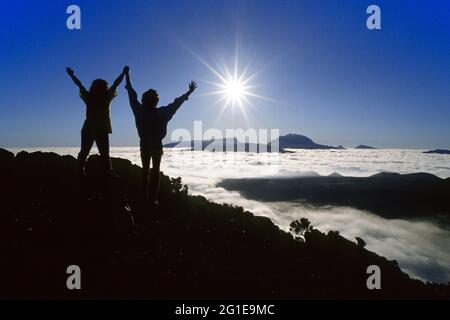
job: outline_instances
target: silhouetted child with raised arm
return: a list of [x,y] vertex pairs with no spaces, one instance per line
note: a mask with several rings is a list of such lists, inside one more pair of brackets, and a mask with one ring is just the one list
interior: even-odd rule
[[[163,151],[162,139],[167,135],[167,125],[169,121],[183,103],[188,99],[190,94],[196,89],[197,85],[193,80],[189,85],[189,90],[184,94],[176,99],[170,104],[166,106],[157,108],[159,97],[157,91],[153,89],[148,90],[142,94],[141,102],[138,101],[136,92],[132,87],[128,67],[126,73],[126,87],[128,94],[131,108],[134,114],[137,129],[140,140],[140,148],[143,171],[143,190],[145,196],[150,196],[151,204],[158,204],[158,195],[160,179],[160,164]],[[152,161],[152,168],[150,174],[150,161]]]
[[74,75],[74,71],[69,67],[65,70],[74,82],[79,88],[80,92],[80,96],[86,105],[86,119],[81,131],[81,148],[78,157],[80,172],[84,175],[85,165],[86,161],[95,140],[95,142],[103,162],[106,174],[110,174],[112,170],[109,153],[109,135],[112,131],[110,116],[110,106],[111,102],[117,94],[116,90],[123,79],[125,72],[125,68],[109,89],[108,82],[102,79],[97,79],[93,81],[88,92],[79,79]]

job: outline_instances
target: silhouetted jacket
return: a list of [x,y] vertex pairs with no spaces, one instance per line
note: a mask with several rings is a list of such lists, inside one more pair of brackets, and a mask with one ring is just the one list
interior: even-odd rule
[[185,94],[177,98],[169,105],[157,108],[144,108],[137,98],[137,92],[131,87],[133,86],[127,84],[126,87],[129,97],[130,105],[134,114],[137,130],[142,143],[154,146],[162,146],[162,139],[167,135],[167,124],[182,104],[187,100],[188,100],[189,94]]
[[117,94],[115,88],[110,88],[105,94],[99,95],[94,95],[82,87],[80,90],[80,95],[81,99],[85,102],[86,106],[86,123],[93,134],[108,134],[112,133],[112,129],[110,117],[110,106],[111,102]]

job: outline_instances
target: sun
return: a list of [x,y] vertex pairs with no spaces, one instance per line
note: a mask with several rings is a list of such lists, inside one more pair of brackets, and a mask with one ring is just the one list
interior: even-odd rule
[[238,77],[236,74],[232,76],[223,77],[223,78],[221,83],[213,83],[219,90],[212,93],[217,94],[223,96],[219,101],[224,100],[225,102],[224,107],[230,105],[234,107],[237,105],[243,110],[250,102],[248,97],[252,95],[250,91],[251,87],[245,83],[248,81],[242,79],[242,77]]
[[216,78],[215,81],[205,80],[202,81],[212,85],[213,89],[203,94],[204,95],[214,95],[219,96],[215,103],[222,103],[222,107],[218,116],[218,119],[230,106],[232,113],[238,107],[241,111],[244,117],[247,119],[247,108],[254,106],[252,100],[257,99],[261,99],[269,101],[274,101],[253,91],[260,86],[253,82],[256,77],[260,74],[262,70],[250,73],[250,65],[251,59],[241,70],[238,60],[238,56],[237,51],[234,57],[234,63],[231,68],[224,64],[214,67],[204,59],[192,51],[191,52],[203,65],[207,67]]
[[230,80],[228,80],[224,85],[224,94],[226,94],[230,99],[235,100],[241,100],[243,96],[245,93],[245,87],[243,83],[238,80],[234,79]]
[[216,81],[205,81],[207,82],[215,87],[216,89],[205,94],[208,95],[215,95],[220,96],[215,103],[223,103],[218,118],[230,107],[232,112],[238,107],[245,119],[247,120],[247,109],[254,106],[252,100],[257,99],[271,100],[252,91],[259,86],[254,83],[254,79],[259,73],[248,74],[250,63],[248,63],[240,72],[237,58],[236,56],[234,67],[231,72],[227,66],[222,66],[223,72],[220,72],[208,64],[203,60],[203,64],[207,66],[210,71],[217,77]]
[[233,111],[237,105],[246,117],[246,108],[252,105],[250,98],[251,97],[265,98],[258,95],[251,90],[257,86],[254,84],[249,84],[254,77],[253,75],[247,76],[248,66],[240,73],[236,59],[234,71],[230,72],[226,66],[222,66],[223,73],[222,73],[208,65],[208,67],[218,79],[220,82],[208,81],[207,82],[214,86],[216,90],[207,93],[207,95],[219,95],[217,102],[223,102],[222,111],[221,109],[220,116],[230,105]]

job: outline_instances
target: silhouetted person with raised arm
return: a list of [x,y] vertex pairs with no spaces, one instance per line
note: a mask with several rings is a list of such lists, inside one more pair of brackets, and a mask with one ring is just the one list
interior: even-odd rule
[[110,174],[112,170],[109,153],[109,135],[112,131],[110,116],[110,106],[111,102],[117,94],[116,90],[123,79],[125,72],[125,68],[109,89],[108,82],[102,79],[97,79],[93,81],[89,90],[86,89],[78,78],[74,75],[74,71],[69,67],[65,70],[74,82],[79,88],[80,92],[80,96],[86,105],[86,119],[81,131],[81,148],[78,157],[80,172],[84,174],[86,160],[95,141],[107,174]]
[[[166,106],[157,108],[159,97],[157,91],[153,89],[148,90],[142,94],[141,102],[138,101],[137,94],[131,84],[129,69],[126,69],[126,87],[128,94],[131,108],[134,114],[137,129],[140,140],[140,144],[141,158],[143,170],[143,190],[145,196],[150,196],[151,204],[158,204],[158,195],[160,179],[160,164],[163,151],[162,139],[167,135],[167,124],[182,104],[188,99],[190,94],[196,89],[197,85],[193,80],[189,85],[189,90],[184,94],[176,99],[170,104]],[[150,161],[152,161],[152,168],[150,173]]]

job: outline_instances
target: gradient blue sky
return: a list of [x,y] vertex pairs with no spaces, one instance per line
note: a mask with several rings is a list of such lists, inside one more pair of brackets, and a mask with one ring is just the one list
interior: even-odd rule
[[[71,66],[87,87],[94,78],[102,77],[112,82],[125,64],[130,66],[136,90],[140,93],[151,87],[159,90],[162,105],[184,92],[191,79],[199,81],[199,89],[180,110],[169,125],[169,131],[178,128],[193,129],[193,120],[202,120],[205,128],[279,128],[282,133],[300,133],[326,144],[352,146],[363,143],[382,147],[429,148],[450,148],[450,1],[409,1],[405,0],[373,1],[355,0],[341,1],[263,0],[241,1],[176,1],[170,0],[116,1],[36,1],[32,3],[20,0],[2,6],[0,24],[0,67],[2,74],[0,81],[0,147],[77,146],[85,110],[76,88],[65,73],[65,66]],[[221,104],[215,104],[217,97],[203,95],[215,89],[205,81],[217,80],[211,72],[191,54],[191,50],[215,66],[225,64],[232,66],[237,46],[241,68],[251,60],[249,73],[259,72],[252,82],[259,85],[254,91],[275,101],[252,99],[253,106],[247,108],[247,120],[240,111],[227,109],[219,119]],[[138,140],[125,90],[122,85],[112,106],[112,145],[138,145]],[[377,3],[382,9],[382,31],[371,31],[366,28],[366,7]],[[66,27],[66,7],[77,3],[82,9],[82,30],[69,31]]]

